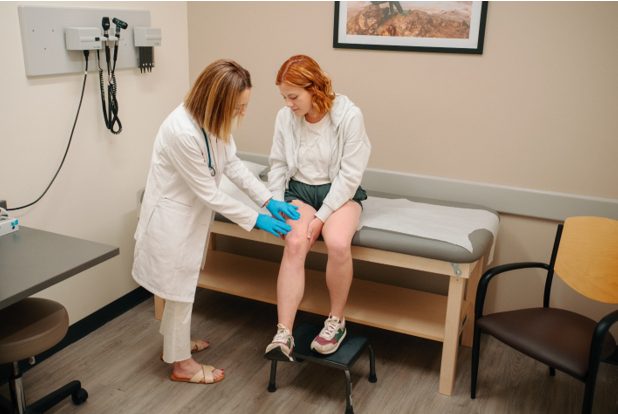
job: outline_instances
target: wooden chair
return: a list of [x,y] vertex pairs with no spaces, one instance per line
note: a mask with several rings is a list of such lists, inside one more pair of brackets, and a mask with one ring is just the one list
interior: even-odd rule
[[[585,297],[600,302],[618,304],[618,221],[599,217],[571,217],[558,226],[550,263],[530,262],[500,265],[486,271],[480,280],[476,297],[471,376],[471,398],[475,399],[480,351],[481,333],[489,334],[517,350],[549,366],[550,375],[555,375],[555,368],[585,382],[585,389],[582,412],[590,414],[599,362],[616,356],[616,341],[608,330],[618,319],[618,310],[609,313],[598,322],[568,310],[550,307],[550,297],[553,275],[558,275],[566,284]],[[483,315],[483,307],[489,282],[496,276],[509,271],[526,268],[541,268],[547,271],[542,307],[516,310]]]

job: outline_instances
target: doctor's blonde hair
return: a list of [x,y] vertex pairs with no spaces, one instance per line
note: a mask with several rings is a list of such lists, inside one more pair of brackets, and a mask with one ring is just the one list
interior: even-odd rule
[[276,81],[277,86],[283,83],[303,88],[312,94],[312,104],[319,113],[323,114],[328,112],[332,107],[335,98],[330,77],[325,73],[314,59],[305,55],[296,55],[291,57],[282,64],[277,74]]
[[229,141],[240,94],[247,89],[252,87],[250,73],[233,60],[220,59],[207,66],[198,77],[185,99],[184,103],[185,107],[197,123],[203,127],[206,131],[227,142]]

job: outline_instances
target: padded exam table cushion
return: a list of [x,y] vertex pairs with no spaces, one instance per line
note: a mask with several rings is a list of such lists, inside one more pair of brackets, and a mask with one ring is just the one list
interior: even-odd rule
[[[460,246],[448,242],[379,229],[363,227],[353,236],[352,245],[400,253],[455,263],[471,263],[476,261],[488,252],[493,242],[493,235],[488,229],[477,229],[468,235],[472,245],[472,252]],[[432,200],[368,191],[369,196],[388,198],[405,198],[412,201],[451,207],[481,209],[492,213],[498,216],[497,212],[486,207],[464,203],[448,202],[437,200]],[[217,213],[216,220],[229,221]]]

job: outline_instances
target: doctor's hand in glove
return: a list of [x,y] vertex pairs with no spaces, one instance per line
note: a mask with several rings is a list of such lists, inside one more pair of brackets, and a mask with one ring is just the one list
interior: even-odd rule
[[274,217],[284,221],[288,218],[293,220],[297,220],[300,216],[298,212],[298,207],[292,204],[285,202],[276,200],[271,198],[267,203],[266,206],[267,209]]
[[259,214],[256,223],[255,227],[268,232],[272,234],[277,237],[280,237],[285,235],[291,230],[291,226],[286,223],[285,222],[270,216],[263,214]]

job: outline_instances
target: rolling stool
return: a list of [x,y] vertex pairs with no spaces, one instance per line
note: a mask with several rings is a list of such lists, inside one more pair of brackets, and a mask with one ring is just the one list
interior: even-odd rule
[[[294,359],[299,362],[306,361],[338,369],[343,370],[345,375],[346,397],[346,405],[345,414],[354,414],[351,393],[352,385],[350,369],[365,348],[369,349],[370,367],[370,372],[368,380],[373,383],[377,382],[375,366],[375,354],[366,337],[350,335],[349,331],[344,341],[335,353],[328,355],[322,355],[310,349],[310,345],[313,339],[319,334],[321,327],[307,324],[300,324],[294,331],[295,347],[293,353]],[[278,361],[273,359],[271,363],[270,380],[267,388],[269,392],[276,392],[276,370]]]
[[74,403],[78,405],[87,400],[88,394],[79,381],[73,381],[42,398],[30,405],[26,406],[19,361],[28,359],[51,348],[63,339],[68,329],[68,315],[66,309],[60,304],[54,301],[40,298],[26,298],[0,311],[0,364],[12,364],[12,370],[10,380],[10,387],[13,409],[20,413],[44,412],[70,395]]

